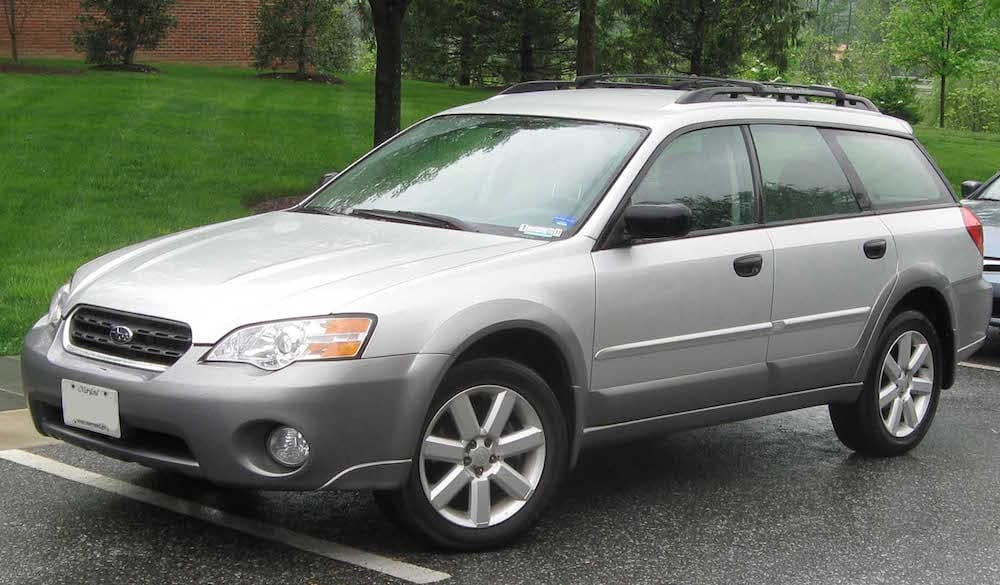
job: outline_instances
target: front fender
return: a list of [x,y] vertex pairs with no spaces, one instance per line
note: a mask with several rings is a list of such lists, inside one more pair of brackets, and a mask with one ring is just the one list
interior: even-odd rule
[[590,361],[593,331],[579,332],[564,318],[544,305],[520,299],[499,299],[485,302],[466,308],[454,315],[437,328],[422,348],[421,353],[448,354],[450,358],[440,376],[444,374],[465,350],[492,333],[514,329],[528,329],[544,335],[556,345],[565,360],[570,376],[575,408],[571,425],[570,466],[575,464],[581,442],[583,425],[578,423],[585,420],[587,389],[589,385]]

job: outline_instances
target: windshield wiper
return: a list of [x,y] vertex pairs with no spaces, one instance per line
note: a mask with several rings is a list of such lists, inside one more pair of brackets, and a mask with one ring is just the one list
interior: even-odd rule
[[339,216],[348,215],[329,208],[316,206],[317,207],[308,206],[291,210],[292,211],[300,213],[305,213],[322,215]]
[[468,223],[460,219],[441,214],[400,210],[395,211],[382,209],[356,208],[349,215],[391,221],[395,221],[465,231],[480,231]]

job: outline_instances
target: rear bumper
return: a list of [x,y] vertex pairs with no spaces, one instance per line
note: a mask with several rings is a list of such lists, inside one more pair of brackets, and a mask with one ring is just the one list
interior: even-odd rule
[[[195,346],[165,372],[149,372],[98,361],[66,353],[51,326],[34,327],[26,337],[21,360],[23,384],[34,423],[41,433],[114,457],[197,476],[216,483],[264,489],[307,490],[330,488],[359,489],[390,489],[405,481],[427,409],[447,360],[445,355],[417,354],[348,361],[300,363],[276,372],[266,372],[245,364],[206,364],[198,361],[208,347]],[[65,378],[118,390],[123,436],[120,440],[66,426],[62,419],[61,380]],[[300,468],[291,471],[273,462],[264,450],[268,432],[279,424],[297,427],[311,444],[310,459]]]

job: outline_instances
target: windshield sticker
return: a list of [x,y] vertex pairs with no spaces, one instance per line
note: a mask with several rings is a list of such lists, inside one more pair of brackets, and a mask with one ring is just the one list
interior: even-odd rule
[[554,225],[566,228],[573,226],[576,222],[577,218],[570,216],[557,216],[553,218],[552,222]]
[[526,224],[521,224],[518,230],[526,235],[553,238],[559,237],[563,233],[563,229],[544,226],[538,226]]

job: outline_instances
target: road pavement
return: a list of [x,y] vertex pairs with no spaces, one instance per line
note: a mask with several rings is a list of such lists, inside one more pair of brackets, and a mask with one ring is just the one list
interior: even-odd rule
[[993,335],[987,348],[959,370],[955,387],[943,394],[937,417],[923,444],[907,455],[892,459],[865,459],[839,445],[823,407],[586,451],[555,503],[529,537],[502,551],[457,555],[433,550],[386,522],[367,493],[279,493],[227,489],[117,461],[61,443],[0,452],[0,583],[356,584],[440,578],[455,584],[635,583],[680,584],[848,584],[863,583],[1000,584],[1000,335]]

